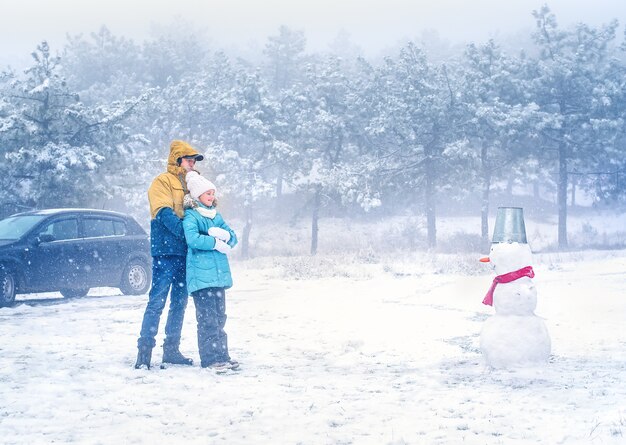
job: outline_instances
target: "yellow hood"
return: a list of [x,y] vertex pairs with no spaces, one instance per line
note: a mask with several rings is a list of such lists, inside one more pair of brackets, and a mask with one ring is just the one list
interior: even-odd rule
[[187,143],[181,140],[173,140],[170,145],[170,153],[168,159],[167,171],[177,176],[181,175],[181,173],[184,178],[185,171],[178,163],[178,159],[184,156],[188,156],[199,155],[201,156],[199,152],[192,147]]

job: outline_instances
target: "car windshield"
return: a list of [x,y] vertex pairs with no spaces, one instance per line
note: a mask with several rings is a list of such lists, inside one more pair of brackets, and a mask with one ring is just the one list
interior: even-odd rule
[[7,219],[0,220],[0,240],[16,240],[20,238],[33,227],[44,218],[47,217],[44,215],[21,215],[5,218]]

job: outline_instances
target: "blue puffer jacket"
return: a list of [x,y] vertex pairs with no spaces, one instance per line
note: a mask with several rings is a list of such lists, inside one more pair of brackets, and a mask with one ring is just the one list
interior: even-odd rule
[[186,264],[187,264],[186,274],[188,291],[190,293],[209,287],[231,288],[233,283],[228,259],[226,255],[214,250],[215,238],[207,234],[210,227],[219,227],[228,231],[231,236],[227,244],[234,248],[238,241],[235,233],[224,221],[218,212],[213,219],[202,216],[196,209],[186,209],[183,223],[184,231],[188,247]]
[[187,249],[182,221],[172,209],[168,207],[160,209],[155,218],[151,220],[151,230],[150,234],[151,242],[151,255],[154,257],[162,255],[166,255],[185,256],[187,253]]

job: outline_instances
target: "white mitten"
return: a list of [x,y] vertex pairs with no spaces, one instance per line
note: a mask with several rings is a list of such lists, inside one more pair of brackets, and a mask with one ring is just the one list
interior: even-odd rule
[[223,241],[216,237],[215,242],[214,250],[216,250],[223,254],[227,255],[231,252],[231,247]]
[[212,236],[221,240],[227,243],[230,239],[231,237],[230,233],[226,230],[219,227],[212,227],[208,229],[208,235]]

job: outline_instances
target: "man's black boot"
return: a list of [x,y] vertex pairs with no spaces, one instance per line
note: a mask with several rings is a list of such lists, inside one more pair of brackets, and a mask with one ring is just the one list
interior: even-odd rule
[[137,360],[135,365],[135,369],[139,369],[143,367],[150,369],[150,365],[152,352],[152,347],[144,346],[139,346],[138,351]]
[[193,360],[182,355],[182,354],[179,350],[179,342],[171,342],[166,339],[163,345],[163,356],[162,363],[174,364],[181,365],[193,365]]

